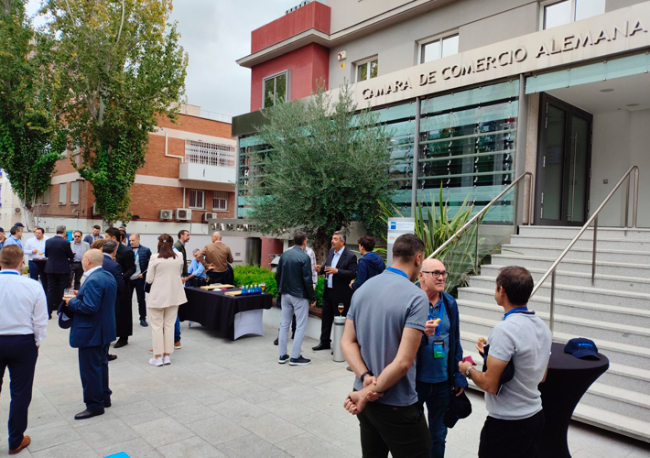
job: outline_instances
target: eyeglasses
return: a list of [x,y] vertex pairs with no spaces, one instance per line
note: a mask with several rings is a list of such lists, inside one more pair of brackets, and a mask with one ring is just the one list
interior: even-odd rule
[[431,274],[434,278],[438,278],[442,276],[445,280],[448,276],[448,272],[444,271],[443,272],[437,271],[421,271],[422,273],[426,273]]

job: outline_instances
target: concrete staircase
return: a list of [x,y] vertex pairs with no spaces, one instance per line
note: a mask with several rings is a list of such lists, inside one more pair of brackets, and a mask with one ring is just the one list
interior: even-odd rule
[[[610,361],[610,369],[599,378],[582,398],[574,413],[574,419],[645,441],[650,443],[650,229],[629,230],[610,228],[598,229],[597,262],[595,285],[591,285],[591,251],[594,231],[587,231],[559,265],[556,278],[554,342],[565,342],[575,337],[585,337],[593,340]],[[579,228],[563,227],[521,226],[519,235],[513,235],[510,245],[504,245],[500,254],[492,255],[492,265],[483,265],[479,276],[471,277],[470,286],[459,290],[460,323],[462,344],[466,354],[472,354],[477,361],[475,344],[479,336],[487,336],[496,323],[502,318],[502,310],[494,301],[495,280],[500,268],[509,265],[525,266],[537,282],[578,232]],[[548,323],[551,277],[529,302],[529,307]]]

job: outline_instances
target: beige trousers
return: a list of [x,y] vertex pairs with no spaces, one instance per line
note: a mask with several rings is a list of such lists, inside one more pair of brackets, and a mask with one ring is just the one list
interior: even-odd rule
[[179,307],[177,305],[164,308],[148,308],[152,333],[153,352],[154,356],[173,353],[174,349],[174,329]]

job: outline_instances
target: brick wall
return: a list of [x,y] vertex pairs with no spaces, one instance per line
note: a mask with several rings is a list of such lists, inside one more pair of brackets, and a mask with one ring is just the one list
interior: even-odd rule
[[171,122],[168,118],[164,117],[158,119],[158,126],[166,128],[190,132],[225,138],[231,138],[231,124],[184,114],[179,114],[176,123]]

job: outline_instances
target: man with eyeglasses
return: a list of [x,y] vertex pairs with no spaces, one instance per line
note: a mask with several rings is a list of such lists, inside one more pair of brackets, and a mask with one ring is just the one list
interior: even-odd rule
[[73,241],[70,242],[71,249],[74,254],[74,258],[71,267],[71,280],[74,284],[73,289],[78,291],[80,287],[82,277],[84,272],[82,265],[83,254],[90,249],[90,245],[85,241],[81,240],[83,235],[81,231],[77,230],[73,232]]
[[419,275],[420,286],[427,295],[429,302],[428,315],[422,344],[418,352],[417,363],[416,388],[420,402],[427,405],[429,429],[432,442],[430,458],[443,458],[445,453],[445,443],[448,429],[443,420],[448,408],[452,391],[458,397],[468,384],[466,378],[460,373],[458,364],[462,359],[463,352],[460,341],[458,304],[455,299],[444,291],[448,274],[443,263],[435,259],[425,259]]

